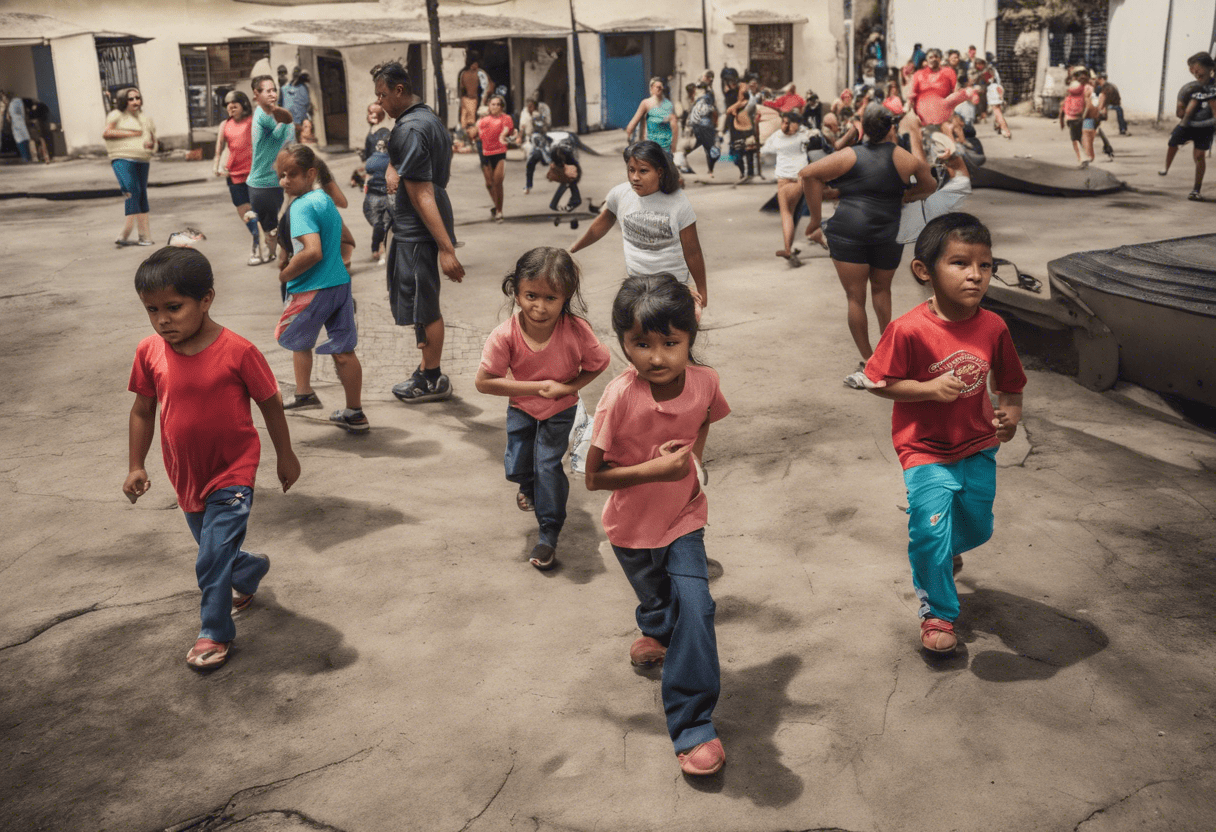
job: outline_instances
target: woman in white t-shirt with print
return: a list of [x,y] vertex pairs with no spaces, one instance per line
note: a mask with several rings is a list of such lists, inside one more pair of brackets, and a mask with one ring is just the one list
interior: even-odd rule
[[630,277],[669,273],[685,284],[694,283],[694,296],[700,308],[708,305],[705,264],[697,233],[695,212],[680,187],[679,175],[661,146],[652,141],[644,140],[631,145],[624,152],[628,181],[617,186],[608,193],[603,209],[585,233],[568,251],[573,254],[602,239],[620,217],[626,269]]

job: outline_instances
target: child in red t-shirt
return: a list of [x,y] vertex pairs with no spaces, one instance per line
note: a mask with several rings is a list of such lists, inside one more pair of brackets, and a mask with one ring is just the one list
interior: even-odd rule
[[521,311],[494,329],[486,342],[475,384],[480,393],[510,397],[507,412],[506,478],[520,487],[515,500],[521,511],[535,511],[540,537],[527,559],[532,566],[544,572],[556,564],[556,544],[565,520],[569,483],[562,466],[578,404],[578,391],[602,373],[611,359],[580,312],[584,312],[577,265],[564,249],[540,247],[525,253],[502,282],[502,291]]
[[200,634],[187,656],[187,663],[197,669],[214,669],[225,663],[236,632],[231,613],[246,610],[269,567],[269,558],[242,550],[260,454],[260,439],[251,417],[249,399],[257,402],[278,457],[277,474],[285,492],[298,478],[301,467],[292,449],[278,384],[262,354],[251,343],[211,320],[208,313],[214,298],[212,269],[204,256],[193,249],[165,247],[148,258],[136,271],[135,286],[157,334],[144,339],[137,348],[128,388],[137,395],[130,414],[129,473],[122,489],[133,503],[151,488],[144,462],[154,436],[156,409],[160,406],[161,445],[166,471],[199,549],[195,570],[202,595]]
[[[991,237],[987,228],[973,215],[955,212],[932,219],[918,237],[911,269],[919,283],[932,283],[933,297],[889,324],[865,369],[871,392],[894,401],[892,420],[893,443],[903,466],[909,505],[909,557],[920,606],[922,646],[935,653],[951,653],[958,644],[953,625],[960,612],[953,571],[961,566],[961,554],[986,542],[992,536],[997,447],[1014,436],[1022,411],[1022,391],[1027,380],[1004,322],[996,314],[979,307],[992,275]],[[998,395],[998,408],[994,411],[988,393],[989,384]]]
[[613,303],[612,324],[631,367],[609,383],[596,410],[591,447],[585,464],[588,490],[612,490],[602,515],[604,531],[639,601],[635,616],[642,634],[632,645],[629,655],[634,666],[664,665],[661,692],[670,737],[684,774],[709,776],[721,769],[726,757],[711,717],[720,692],[720,675],[704,538],[708,509],[698,471],[710,425],[730,414],[715,370],[695,364],[689,356],[697,335],[696,303],[691,290],[669,274],[626,278]]

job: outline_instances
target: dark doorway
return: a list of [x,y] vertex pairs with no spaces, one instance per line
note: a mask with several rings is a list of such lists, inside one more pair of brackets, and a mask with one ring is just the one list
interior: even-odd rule
[[342,59],[328,56],[317,56],[317,61],[325,137],[327,146],[347,146],[349,142],[349,125],[345,73]]
[[750,71],[756,73],[762,86],[778,89],[792,80],[792,24],[758,24],[748,26],[748,34],[749,46],[748,50]]
[[570,106],[569,83],[569,65],[567,57],[567,43],[564,38],[542,39],[520,38],[513,42],[515,63],[513,75],[518,79],[519,112],[522,112],[526,99],[532,97],[548,105],[551,110],[554,126],[566,126],[573,122]]
[[[510,48],[507,39],[476,41],[468,41],[466,63],[471,55],[475,54],[479,56],[479,66],[488,75],[491,84],[506,100],[504,111],[510,113],[515,112],[515,103],[512,99],[512,81]],[[482,89],[481,93],[484,101],[486,91]]]

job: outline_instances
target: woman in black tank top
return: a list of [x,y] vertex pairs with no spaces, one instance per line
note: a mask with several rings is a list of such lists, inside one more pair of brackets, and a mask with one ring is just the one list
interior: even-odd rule
[[[866,107],[862,122],[867,141],[829,155],[805,167],[799,175],[811,217],[806,232],[809,238],[822,226],[832,260],[848,299],[848,327],[864,364],[874,352],[869,338],[866,298],[868,285],[881,334],[891,320],[891,284],[902,255],[902,245],[896,242],[903,202],[924,198],[936,190],[930,167],[896,144],[897,116],[877,102]],[[829,221],[821,223],[823,191],[826,183],[840,191],[839,205]],[[860,369],[847,376],[844,383],[859,390],[862,386]],[[914,175],[916,184],[908,184]]]

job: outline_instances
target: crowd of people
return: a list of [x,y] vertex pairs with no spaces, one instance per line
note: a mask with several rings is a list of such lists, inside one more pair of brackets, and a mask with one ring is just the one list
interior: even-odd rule
[[[629,661],[637,667],[662,667],[662,700],[674,752],[682,772],[699,777],[720,771],[727,756],[713,721],[720,676],[704,535],[708,515],[703,461],[710,425],[731,413],[715,371],[696,361],[697,329],[711,297],[693,209],[671,147],[687,134],[716,162],[716,110],[702,88],[696,99],[711,107],[680,124],[658,84],[637,114],[649,137],[630,143],[623,156],[625,181],[610,191],[598,217],[568,251],[543,246],[523,251],[500,285],[513,313],[487,338],[475,384],[480,393],[507,397],[504,467],[518,509],[535,515],[539,536],[526,561],[541,571],[556,565],[570,486],[562,462],[568,449],[589,490],[609,490],[602,527],[638,600]],[[961,555],[991,537],[996,448],[1016,432],[1025,377],[1001,319],[978,307],[994,268],[990,235],[979,219],[963,213],[922,210],[908,232],[904,204],[937,195],[914,116],[902,121],[917,138],[910,150],[898,145],[900,119],[879,101],[868,102],[860,115],[859,139],[809,161],[804,115],[809,104],[792,86],[749,109],[752,78],[735,78],[725,129],[746,170],[749,124],[775,118],[778,128],[752,152],[756,171],[764,148],[777,155],[778,195],[786,205],[801,193],[811,214],[809,234],[826,242],[849,299],[848,327],[864,359],[852,385],[894,401],[893,439],[909,490],[909,559],[920,604],[920,646],[931,654],[950,654],[957,645],[958,600],[953,578]],[[242,549],[261,446],[248,403],[257,402],[276,452],[279,485],[286,492],[301,474],[285,413],[322,405],[310,382],[313,351],[333,356],[346,402],[328,418],[354,435],[371,429],[361,406],[362,380],[349,267],[351,239],[337,208],[345,203],[324,160],[294,134],[292,113],[279,105],[273,77],[252,80],[253,101],[234,93],[220,138],[232,200],[262,262],[259,234],[277,260],[284,304],[275,332],[277,343],[294,354],[295,395],[285,403],[264,356],[249,342],[212,320],[216,295],[211,263],[196,249],[163,247],[136,270],[135,287],[155,332],[138,345],[131,374],[130,463],[123,491],[133,503],[151,487],[145,461],[159,421],[165,467],[198,548],[201,629],[185,660],[197,670],[211,670],[227,662],[236,631],[233,615],[252,606],[271,559]],[[420,355],[416,370],[391,392],[409,405],[451,397],[451,383],[440,367],[445,328],[439,302],[441,280],[464,278],[448,196],[454,137],[417,94],[406,68],[392,61],[376,68],[364,163],[365,213],[377,236],[395,324],[412,328]],[[609,323],[629,366],[609,383],[590,418],[579,393],[609,366],[609,352],[587,320],[576,254],[620,225],[624,276],[613,301]],[[482,137],[482,164],[492,202],[501,196],[496,144],[518,131],[495,92],[470,127]],[[932,286],[932,299],[892,321],[889,281],[909,232],[915,240],[914,275]],[[113,124],[117,139],[154,145],[154,127],[141,123],[136,94]],[[873,348],[865,324],[865,287],[870,286],[882,334]],[[529,106],[530,140],[545,133],[543,110]],[[841,203],[829,222],[822,222],[822,200],[829,187]]]

